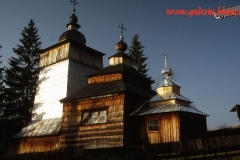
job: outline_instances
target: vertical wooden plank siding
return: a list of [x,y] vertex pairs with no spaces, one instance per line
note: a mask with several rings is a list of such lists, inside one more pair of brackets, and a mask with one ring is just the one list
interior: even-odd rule
[[98,55],[85,50],[85,49],[80,48],[75,45],[72,45],[72,43],[69,44],[71,44],[69,48],[69,53],[68,58],[79,62],[83,64],[85,64],[89,66],[93,66],[92,67],[100,69],[103,68],[103,64],[102,55]]
[[[182,112],[173,112],[171,113],[166,113],[158,115],[153,115],[147,116],[145,117],[146,121],[145,123],[147,130],[149,141],[152,144],[162,143],[169,142],[175,142],[196,138],[198,138],[206,135],[207,131],[206,118],[204,115],[200,115],[192,113]],[[152,119],[157,119],[159,122],[159,131],[149,131],[148,128],[148,121]]]
[[50,50],[48,50],[45,52],[41,54],[40,53],[40,57],[39,66],[40,68],[45,67],[58,62],[64,60],[68,58],[68,51],[70,43],[67,43],[63,45]]
[[[180,140],[180,119],[179,114],[175,112],[176,113],[166,113],[159,115],[154,115],[146,116],[146,127],[148,134],[149,142],[152,144],[170,142],[175,142]],[[152,119],[157,119],[159,122],[159,131],[149,131],[148,128],[148,121]]]
[[49,137],[39,137],[27,138],[23,138],[19,139],[18,146],[18,154],[22,153],[31,152],[41,152],[52,151],[60,148],[59,144],[60,142],[60,136],[51,136]]
[[39,65],[40,68],[45,67],[64,60],[67,59],[71,59],[95,68],[97,68],[99,69],[103,67],[102,57],[101,55],[97,55],[93,53],[89,53],[89,51],[85,51],[84,49],[80,49],[71,44],[71,42],[69,42],[67,43],[62,45],[55,48],[46,50],[44,53],[40,54],[40,58]]

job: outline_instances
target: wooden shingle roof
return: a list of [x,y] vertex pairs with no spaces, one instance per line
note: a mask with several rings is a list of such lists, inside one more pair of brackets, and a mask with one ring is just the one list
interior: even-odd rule
[[60,100],[60,102],[68,101],[72,100],[76,100],[94,97],[98,96],[102,96],[110,94],[119,93],[128,92],[140,95],[146,97],[150,98],[156,94],[153,90],[146,89],[138,85],[123,81],[124,80],[118,80],[116,81],[115,81],[100,83],[89,84],[84,87],[75,93],[65,98]]
[[32,121],[23,128],[22,129],[18,134],[16,134],[14,138],[32,137],[47,136],[52,135],[56,135],[58,134],[61,127],[61,118],[50,118],[52,119],[48,119],[38,120]]
[[122,72],[128,73],[135,76],[146,80],[150,82],[148,83],[153,83],[153,81],[148,78],[145,78],[147,77],[143,75],[138,72],[134,69],[127,66],[123,64],[117,64],[119,65],[112,66],[108,66],[102,69],[98,70],[92,74],[88,75],[88,77],[94,77],[92,76],[107,74],[119,72],[121,73]]

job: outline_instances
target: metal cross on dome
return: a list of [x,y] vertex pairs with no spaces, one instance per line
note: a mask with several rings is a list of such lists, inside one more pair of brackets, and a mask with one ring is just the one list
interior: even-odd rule
[[79,4],[78,3],[76,0],[71,0],[71,2],[73,5],[73,9],[75,9],[75,6]]
[[121,26],[120,25],[117,27],[121,28],[121,36],[123,36],[123,30],[125,30],[127,29],[123,27],[123,22]]
[[167,68],[167,54],[165,50],[164,54],[165,60],[165,68]]

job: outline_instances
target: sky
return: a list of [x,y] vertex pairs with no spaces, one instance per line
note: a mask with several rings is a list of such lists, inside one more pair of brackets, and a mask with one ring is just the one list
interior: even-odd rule
[[[162,78],[161,71],[164,67],[164,50],[168,55],[168,65],[175,73],[177,78],[177,82],[181,87],[181,94],[193,101],[196,107],[200,110],[210,115],[207,119],[208,129],[213,129],[224,125],[231,126],[239,125],[239,121],[236,112],[229,112],[236,104],[240,104],[240,51],[239,39],[240,37],[240,16],[225,18],[217,21],[212,15],[194,15],[190,17],[186,15],[167,15],[165,10],[169,9],[176,10],[180,9],[189,11],[193,9],[217,9],[224,6],[226,7],[240,4],[239,0],[213,0],[209,1],[199,0],[109,0],[78,0],[78,4],[76,7],[76,15],[81,26],[80,30],[85,36],[87,41],[87,45],[106,54],[103,58],[105,67],[108,66],[108,57],[116,53],[115,45],[120,39],[121,31],[118,26],[123,23],[127,29],[124,33],[124,41],[130,46],[133,35],[138,34],[141,42],[144,47],[144,55],[149,58],[147,60],[148,75],[157,81]],[[37,28],[42,43],[41,48],[46,48],[57,43],[60,35],[67,30],[66,26],[72,13],[72,5],[69,0],[43,0],[39,1],[27,0],[0,0],[0,44],[2,48],[0,52],[3,61],[2,66],[8,66],[8,59],[16,54],[11,49],[20,44],[21,32],[26,25],[33,19]],[[153,83],[153,88],[157,85]]]

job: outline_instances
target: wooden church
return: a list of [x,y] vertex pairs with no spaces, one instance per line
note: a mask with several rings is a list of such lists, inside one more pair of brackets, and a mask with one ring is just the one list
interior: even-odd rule
[[207,132],[206,114],[195,108],[192,104],[193,102],[180,94],[180,85],[175,82],[171,79],[172,71],[167,64],[167,55],[165,52],[165,66],[161,73],[164,78],[163,82],[159,85],[155,92],[151,87],[152,81],[139,73],[133,67],[133,60],[126,52],[128,47],[122,35],[119,42],[115,46],[117,52],[108,58],[110,64],[106,67],[103,67],[103,57],[105,54],[87,46],[85,37],[79,30],[80,26],[74,10],[67,25],[68,30],[61,35],[58,43],[41,51],[39,64],[40,70],[38,88],[36,93],[34,106],[32,114],[32,121],[19,132],[15,137],[16,153],[21,154],[25,153],[52,152],[68,149],[95,150],[99,149],[126,148],[134,146],[144,146],[141,148],[146,148],[152,145],[174,143],[204,137]]
[[207,130],[206,121],[206,114],[191,106],[191,101],[180,94],[180,86],[171,79],[172,70],[166,65],[167,61],[165,54],[165,67],[162,72],[165,79],[156,92],[151,89],[152,81],[139,73],[133,68],[133,59],[125,52],[128,48],[123,36],[120,37],[120,41],[115,46],[117,53],[109,57],[109,65],[103,69],[103,62],[102,58],[105,54],[91,48],[86,45],[86,38],[78,29],[80,26],[74,10],[67,26],[68,30],[61,35],[58,43],[41,51],[39,66],[40,70],[38,87],[32,114],[32,121],[17,134],[15,138],[18,143],[18,153],[31,152],[39,152],[55,150],[60,148],[79,147],[86,149],[108,148],[129,146],[133,144],[138,144],[141,138],[147,136],[150,143],[156,143],[173,142],[191,138],[195,138],[205,134]]
[[206,121],[206,114],[191,106],[192,102],[180,94],[180,86],[171,79],[172,70],[166,65],[167,61],[165,54],[165,67],[162,72],[165,79],[156,92],[151,89],[152,81],[139,73],[133,68],[133,59],[125,52],[128,48],[122,35],[115,47],[118,52],[109,58],[109,66],[103,68],[102,53],[87,46],[85,36],[77,30],[80,26],[74,10],[67,26],[68,30],[61,35],[58,43],[45,49],[41,52],[39,65],[40,69],[39,82],[32,115],[32,121],[17,134],[15,138],[18,142],[18,153],[31,152],[40,152],[72,147],[86,149],[124,147],[141,143],[141,138],[147,137],[151,144],[157,143],[174,142],[190,138],[195,138],[205,134],[207,130]]

